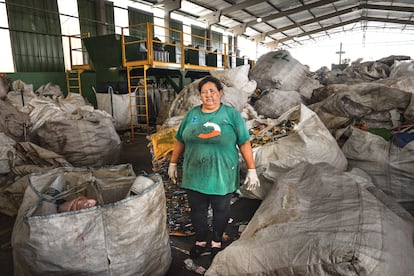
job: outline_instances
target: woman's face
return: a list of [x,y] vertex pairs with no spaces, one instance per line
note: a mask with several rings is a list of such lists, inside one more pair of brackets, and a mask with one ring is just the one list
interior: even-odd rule
[[216,86],[215,83],[211,82],[206,82],[201,88],[200,94],[203,106],[203,109],[209,110],[213,110],[218,108],[220,106],[222,94],[222,91],[219,91]]

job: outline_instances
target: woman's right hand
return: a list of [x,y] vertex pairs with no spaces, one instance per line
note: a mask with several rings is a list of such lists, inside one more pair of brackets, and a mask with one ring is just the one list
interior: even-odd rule
[[256,189],[256,188],[260,187],[260,182],[257,175],[256,169],[248,169],[246,177],[244,184],[247,185],[247,190],[251,191],[252,190]]
[[169,163],[168,174],[169,177],[174,184],[177,182],[177,174],[178,176],[177,169],[177,163]]

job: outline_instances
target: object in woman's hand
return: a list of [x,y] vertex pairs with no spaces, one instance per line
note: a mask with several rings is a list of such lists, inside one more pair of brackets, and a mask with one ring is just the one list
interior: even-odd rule
[[64,212],[74,211],[88,208],[93,207],[97,205],[97,201],[94,199],[81,196],[69,201],[67,201],[60,205],[59,209],[58,210],[59,213]]

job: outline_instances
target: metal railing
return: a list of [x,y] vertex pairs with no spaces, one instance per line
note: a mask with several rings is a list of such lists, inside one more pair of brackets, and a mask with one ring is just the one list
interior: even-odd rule
[[[193,34],[188,34],[176,29],[168,28],[148,22],[122,28],[121,38],[122,44],[122,63],[124,67],[133,66],[148,65],[152,67],[178,68],[183,70],[187,69],[208,70],[218,70],[232,68],[244,64],[252,63],[244,58],[228,54],[227,44],[223,43],[216,49],[210,48],[214,43],[211,39]],[[154,37],[154,28],[164,29],[165,35],[158,37]],[[199,41],[198,45],[193,45],[191,41]],[[232,62],[233,58],[236,61]]]

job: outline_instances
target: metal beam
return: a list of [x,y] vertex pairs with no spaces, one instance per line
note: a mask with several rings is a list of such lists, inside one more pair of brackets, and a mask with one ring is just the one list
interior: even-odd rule
[[[294,8],[279,12],[273,15],[270,15],[262,18],[262,22],[264,22],[268,21],[287,16],[303,11],[314,8],[330,4],[332,4],[340,0],[322,0],[309,4],[308,4]],[[252,20],[248,22],[247,21],[247,26],[249,26],[254,25],[258,23],[256,20]]]
[[267,35],[271,35],[286,31],[287,30],[293,29],[299,27],[297,26],[302,26],[314,23],[331,18],[349,13],[354,12],[358,10],[359,5],[355,5],[357,6],[352,7],[342,10],[328,14],[318,17],[303,21],[280,28],[275,29],[275,30],[264,33]]
[[395,19],[386,18],[368,17],[362,17],[361,20],[371,21],[380,22],[392,23],[406,25],[414,25],[414,21],[409,20]]
[[[324,20],[359,11],[379,10],[401,12],[414,13],[414,7],[410,6],[402,6],[382,5],[363,3],[358,2],[354,5],[344,9],[310,19],[299,22],[293,22],[293,24],[272,30],[268,32],[264,32],[249,38],[258,40],[257,39],[283,32],[296,28],[300,28],[307,25],[315,23],[319,23]],[[360,17],[367,14],[363,13],[358,15],[358,19],[354,19],[339,23],[326,27],[322,27],[312,31],[304,32],[292,37],[300,37],[321,32],[363,20],[367,20],[374,21],[413,25],[412,21],[408,20],[392,19],[373,17]],[[279,18],[285,17],[318,7],[333,4],[341,0],[321,0],[308,4],[304,4],[301,6],[282,11],[276,11],[274,14],[266,16],[262,18],[262,23]],[[230,13],[239,10],[265,2],[266,1],[252,0],[247,0],[242,2],[217,11],[213,11],[203,18],[208,21],[209,25],[219,23],[221,15],[229,16]],[[235,34],[242,35],[247,27],[251,27],[259,22],[255,20],[241,23],[232,29]],[[279,42],[283,43],[284,41],[291,40],[292,36],[284,38]]]
[[293,36],[289,36],[285,38],[279,39],[279,43],[282,43],[287,41],[292,40],[295,38],[301,37],[326,31],[327,30],[332,29],[346,25],[356,23],[360,21],[370,21],[383,22],[401,24],[414,25],[414,21],[395,19],[380,18],[363,16],[358,18],[357,18],[339,23],[337,24],[329,25],[329,26],[317,29],[311,31],[298,34]]
[[414,7],[406,6],[391,6],[381,5],[371,4],[367,4],[363,3],[365,4],[361,4],[361,8],[366,9],[385,10],[390,11],[409,12],[411,13],[414,12]]
[[[264,33],[265,36],[268,36],[286,31],[292,29],[296,28],[299,26],[303,26],[321,21],[346,14],[362,10],[363,9],[389,10],[393,11],[408,12],[414,12],[414,7],[396,6],[389,6],[379,5],[367,4],[363,3],[351,7],[321,16],[293,24]],[[376,19],[371,21],[377,21]],[[398,23],[397,21],[392,23]],[[404,24],[403,22],[398,24]]]
[[202,17],[199,18],[208,22],[209,25],[211,21],[212,23],[217,23],[220,21],[220,17],[221,15],[225,15],[235,11],[238,11],[245,8],[256,5],[264,2],[262,1],[264,0],[249,0],[233,5],[232,5],[226,8],[212,12]]
[[265,2],[266,1],[260,0],[248,0],[231,6],[223,9],[219,11],[223,14],[226,14],[246,8],[252,6]]
[[327,27],[325,27],[317,29],[307,32],[302,33],[295,35],[286,37],[278,40],[281,43],[300,37],[304,36],[321,32],[331,29],[332,29],[346,25],[358,22],[363,19],[360,18],[356,18],[351,20],[346,21],[336,24],[330,25]]
[[[336,12],[331,14],[319,17],[321,21],[322,20],[330,18],[336,16],[335,13],[338,13],[338,15],[342,15],[348,12],[352,12],[356,9],[360,10],[365,9],[385,10],[390,11],[408,12],[413,13],[414,11],[414,7],[402,6],[393,6],[379,5],[362,3],[349,8],[347,8],[341,11]],[[267,16],[262,18],[262,22],[272,20],[286,16],[306,10],[317,7],[332,3],[337,1],[320,1],[314,3],[295,8],[288,10],[283,11],[273,15]],[[257,23],[255,19],[251,21],[247,22],[247,26],[253,25]],[[301,23],[297,24],[302,26],[306,24]],[[315,23],[316,21],[310,22]],[[308,24],[310,23],[305,23]],[[299,26],[294,26],[297,27]]]

